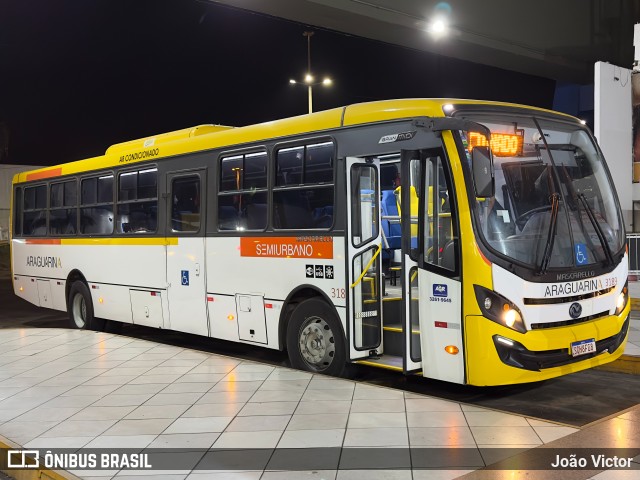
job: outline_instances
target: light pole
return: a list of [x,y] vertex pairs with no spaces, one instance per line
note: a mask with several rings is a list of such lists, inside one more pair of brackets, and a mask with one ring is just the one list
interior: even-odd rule
[[299,83],[307,85],[308,91],[308,107],[309,113],[313,113],[312,88],[313,86],[321,84],[325,86],[329,86],[332,84],[332,80],[328,77],[324,78],[322,82],[314,82],[314,78],[311,72],[311,51],[310,46],[311,38],[315,33],[312,31],[304,31],[303,36],[307,38],[307,56],[308,64],[307,73],[303,81],[299,82],[293,79],[288,80],[290,84],[297,84]]

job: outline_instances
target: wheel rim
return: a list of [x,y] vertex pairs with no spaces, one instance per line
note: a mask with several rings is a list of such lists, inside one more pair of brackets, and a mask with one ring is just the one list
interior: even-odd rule
[[72,305],[72,309],[73,319],[76,326],[80,329],[84,328],[86,324],[86,303],[84,297],[79,293],[74,296]]
[[300,329],[299,342],[299,347],[301,355],[306,364],[310,366],[313,370],[320,371],[327,369],[331,364],[335,356],[335,342],[333,333],[330,327],[325,320],[320,317],[314,316],[306,319]]

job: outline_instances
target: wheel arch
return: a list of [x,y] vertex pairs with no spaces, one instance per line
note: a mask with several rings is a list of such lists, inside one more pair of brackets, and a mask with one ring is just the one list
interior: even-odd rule
[[82,273],[79,270],[75,269],[68,274],[65,286],[65,300],[67,307],[67,311],[69,307],[68,301],[69,303],[69,296],[71,287],[75,281],[81,281],[88,287],[88,283],[86,279]]
[[303,284],[291,291],[285,300],[281,311],[278,326],[278,342],[280,351],[286,350],[286,340],[287,328],[293,312],[296,306],[303,301],[312,298],[318,298],[324,301],[333,310],[340,325],[342,335],[346,342],[346,336],[343,324],[335,306],[326,293],[313,285],[307,284]]

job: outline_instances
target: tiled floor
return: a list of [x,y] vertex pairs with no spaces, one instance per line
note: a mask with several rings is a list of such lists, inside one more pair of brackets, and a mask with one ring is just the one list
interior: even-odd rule
[[[631,315],[630,328],[627,345],[624,353],[627,355],[640,356],[640,311],[631,310]],[[629,281],[629,293],[632,299],[640,299],[640,281]]]
[[[56,329],[1,329],[0,334],[0,435],[26,447],[57,448],[107,447],[132,448],[289,447],[332,446],[355,447],[450,447],[481,448],[489,446],[565,446],[584,433],[598,445],[602,436],[582,430],[424,396],[248,362],[125,337]],[[152,477],[157,480],[271,480],[314,479],[341,480],[412,479],[447,480],[468,474],[469,479],[521,478],[518,472],[453,470],[321,470],[292,472],[272,471],[168,471]],[[626,355],[640,356],[640,312],[632,312]],[[95,471],[74,473],[85,479],[142,479],[141,472]],[[623,429],[640,416],[632,417],[627,412],[605,423],[615,435],[631,438],[632,433]],[[639,479],[638,469],[631,471],[611,470],[589,476],[570,476],[600,480]],[[630,282],[631,297],[640,298],[640,282]],[[526,476],[532,479],[551,479],[549,473],[538,471]],[[636,431],[632,447],[640,446]],[[568,472],[558,472],[563,479]]]
[[[505,446],[534,447],[574,433],[574,428],[401,391],[261,364],[111,334],[55,329],[1,329],[0,337],[0,434],[25,447],[52,448],[110,447],[131,448],[161,447],[206,448],[408,447],[465,447],[473,449]],[[280,479],[293,478],[362,479],[357,471],[272,472],[235,470],[224,474],[198,471],[172,472],[168,478]],[[456,478],[466,471],[401,471],[368,471],[365,478]],[[142,478],[130,472],[77,472],[84,478]]]
[[640,312],[632,311],[630,323],[628,339],[627,344],[625,348],[624,354],[634,356],[640,356]]

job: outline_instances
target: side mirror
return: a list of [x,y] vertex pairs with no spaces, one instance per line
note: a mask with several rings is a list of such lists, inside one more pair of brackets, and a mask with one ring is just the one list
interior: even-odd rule
[[476,197],[480,198],[493,197],[495,192],[494,181],[493,158],[489,147],[483,146],[476,146],[472,151],[472,172]]

